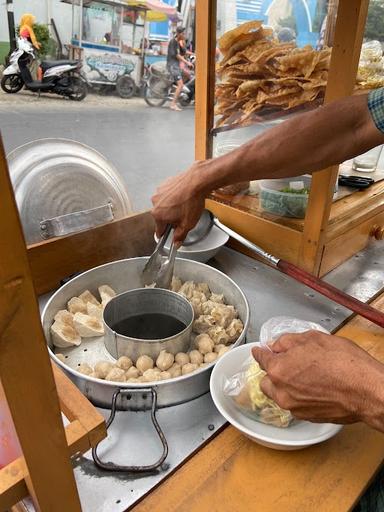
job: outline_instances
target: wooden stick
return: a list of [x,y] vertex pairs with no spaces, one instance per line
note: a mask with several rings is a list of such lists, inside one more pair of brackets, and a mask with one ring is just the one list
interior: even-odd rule
[[81,508],[70,460],[53,376],[44,335],[41,327],[39,310],[34,291],[24,239],[7,167],[3,145],[0,140],[0,312],[0,377],[15,425],[28,470],[27,486],[37,510],[46,512],[54,510],[58,512],[80,512]]
[[216,22],[217,0],[198,0],[196,3],[196,25],[198,28],[196,35],[196,87],[195,155],[195,160],[204,160],[212,157],[213,140],[211,134],[214,122],[214,107],[215,85],[216,75],[215,70],[216,48]]
[[280,271],[288,275],[337,303],[345,307],[378,325],[384,328],[384,313],[383,313],[353,297],[343,292],[332,285],[323,281],[320,279],[300,268],[284,260],[279,260],[277,267]]

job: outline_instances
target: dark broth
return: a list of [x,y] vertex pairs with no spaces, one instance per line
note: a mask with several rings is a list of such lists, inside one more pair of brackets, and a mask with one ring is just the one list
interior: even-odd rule
[[149,340],[162,339],[173,336],[183,331],[187,327],[184,323],[177,319],[169,315],[152,313],[148,313],[129,317],[120,321],[111,327],[117,333],[121,335],[133,338]]

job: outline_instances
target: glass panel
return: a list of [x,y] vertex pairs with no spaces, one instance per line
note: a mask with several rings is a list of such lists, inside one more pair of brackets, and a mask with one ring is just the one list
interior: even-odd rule
[[[31,80],[14,95],[0,90],[1,131],[7,154],[24,144],[47,138],[69,139],[81,143],[74,147],[49,147],[49,153],[39,146],[40,168],[35,163],[24,172],[25,185],[18,197],[20,208],[29,211],[28,217],[34,226],[34,234],[40,234],[40,221],[56,219],[65,215],[100,207],[100,211],[78,217],[85,223],[107,221],[122,210],[108,208],[109,198],[114,197],[109,188],[112,180],[108,174],[113,166],[121,178],[121,183],[111,183],[124,186],[130,198],[133,211],[143,211],[151,208],[151,198],[157,187],[166,179],[189,167],[194,160],[194,71],[190,75],[191,86],[183,89],[179,99],[182,112],[175,112],[169,108],[176,89],[174,80],[169,74],[166,66],[168,42],[174,38],[179,17],[175,7],[177,2],[170,0],[158,5],[164,12],[146,12],[134,2],[123,0],[74,1],[66,0],[52,6],[52,15],[61,39],[61,46],[53,40],[56,36],[52,24],[51,38],[48,42],[47,9],[36,7],[36,36],[43,44],[41,52],[30,59]],[[193,2],[183,7],[186,21],[186,46],[193,42]],[[60,218],[53,227],[51,222],[48,227],[58,233],[73,228]],[[71,94],[72,83],[81,83],[85,98]],[[78,62],[58,64],[57,74],[52,73],[54,59]],[[82,143],[104,156],[105,160],[100,160],[93,151],[91,158]],[[89,182],[86,176],[81,184],[81,174],[86,167],[93,176]],[[42,171],[51,165],[53,176],[47,178]],[[9,87],[18,87],[18,80],[8,82]],[[107,191],[103,197],[99,190],[104,184]],[[158,25],[152,25],[151,20],[164,20]],[[184,75],[185,85],[190,80]],[[25,204],[26,195],[31,201]],[[3,33],[0,26],[0,42]],[[83,181],[90,185],[82,186]]]
[[[287,119],[297,114],[317,107],[322,104],[327,83],[331,50],[328,46],[333,36],[333,23],[337,7],[336,3],[319,0],[294,1],[290,0],[249,1],[243,0],[219,0],[217,26],[218,48],[214,140],[214,156],[220,156]],[[214,196],[217,200],[267,219],[269,219],[302,231],[311,183],[311,176],[306,175],[306,169],[297,169],[297,177],[284,180],[263,180],[258,182],[244,183],[217,191]]]
[[[356,84],[356,93],[367,93],[371,90],[384,86],[384,57],[383,53],[384,33],[384,3],[380,0],[371,0],[369,6],[364,36],[364,40],[361,51]],[[351,176],[363,179],[356,183],[356,185],[367,186],[368,182],[367,179],[375,183],[384,179],[384,153],[381,145],[367,152],[343,163],[340,167],[339,174],[342,178],[340,187],[337,195],[337,199],[344,198],[359,190],[358,186],[355,188],[348,185],[347,177]],[[353,179],[349,181],[352,186]],[[369,206],[365,204],[362,209]]]

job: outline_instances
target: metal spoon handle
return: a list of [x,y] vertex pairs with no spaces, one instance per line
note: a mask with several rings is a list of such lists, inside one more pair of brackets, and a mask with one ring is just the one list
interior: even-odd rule
[[258,246],[254,244],[239,234],[223,224],[215,217],[213,219],[214,224],[223,231],[233,238],[240,242],[240,243],[271,263],[273,266],[277,266],[279,262],[279,259],[268,253]]

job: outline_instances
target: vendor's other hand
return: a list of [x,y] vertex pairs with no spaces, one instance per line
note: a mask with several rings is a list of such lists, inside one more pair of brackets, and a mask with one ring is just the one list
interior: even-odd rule
[[317,331],[309,331],[301,334],[287,334],[280,337],[275,343],[271,344],[271,349],[258,347],[253,349],[253,356],[267,373],[260,384],[263,392],[278,403],[282,408],[290,410],[296,418],[317,422],[330,422],[344,424],[362,420],[380,430],[384,430],[384,366],[351,341],[340,337],[328,335]]
[[167,224],[171,224],[174,228],[174,241],[181,243],[185,238],[188,233],[197,223],[203,211],[205,199],[204,193],[199,191],[199,182],[200,162],[196,162],[188,171],[177,176],[170,178],[160,185],[152,198],[153,207],[152,212],[156,222],[156,233],[159,237],[164,233]]

